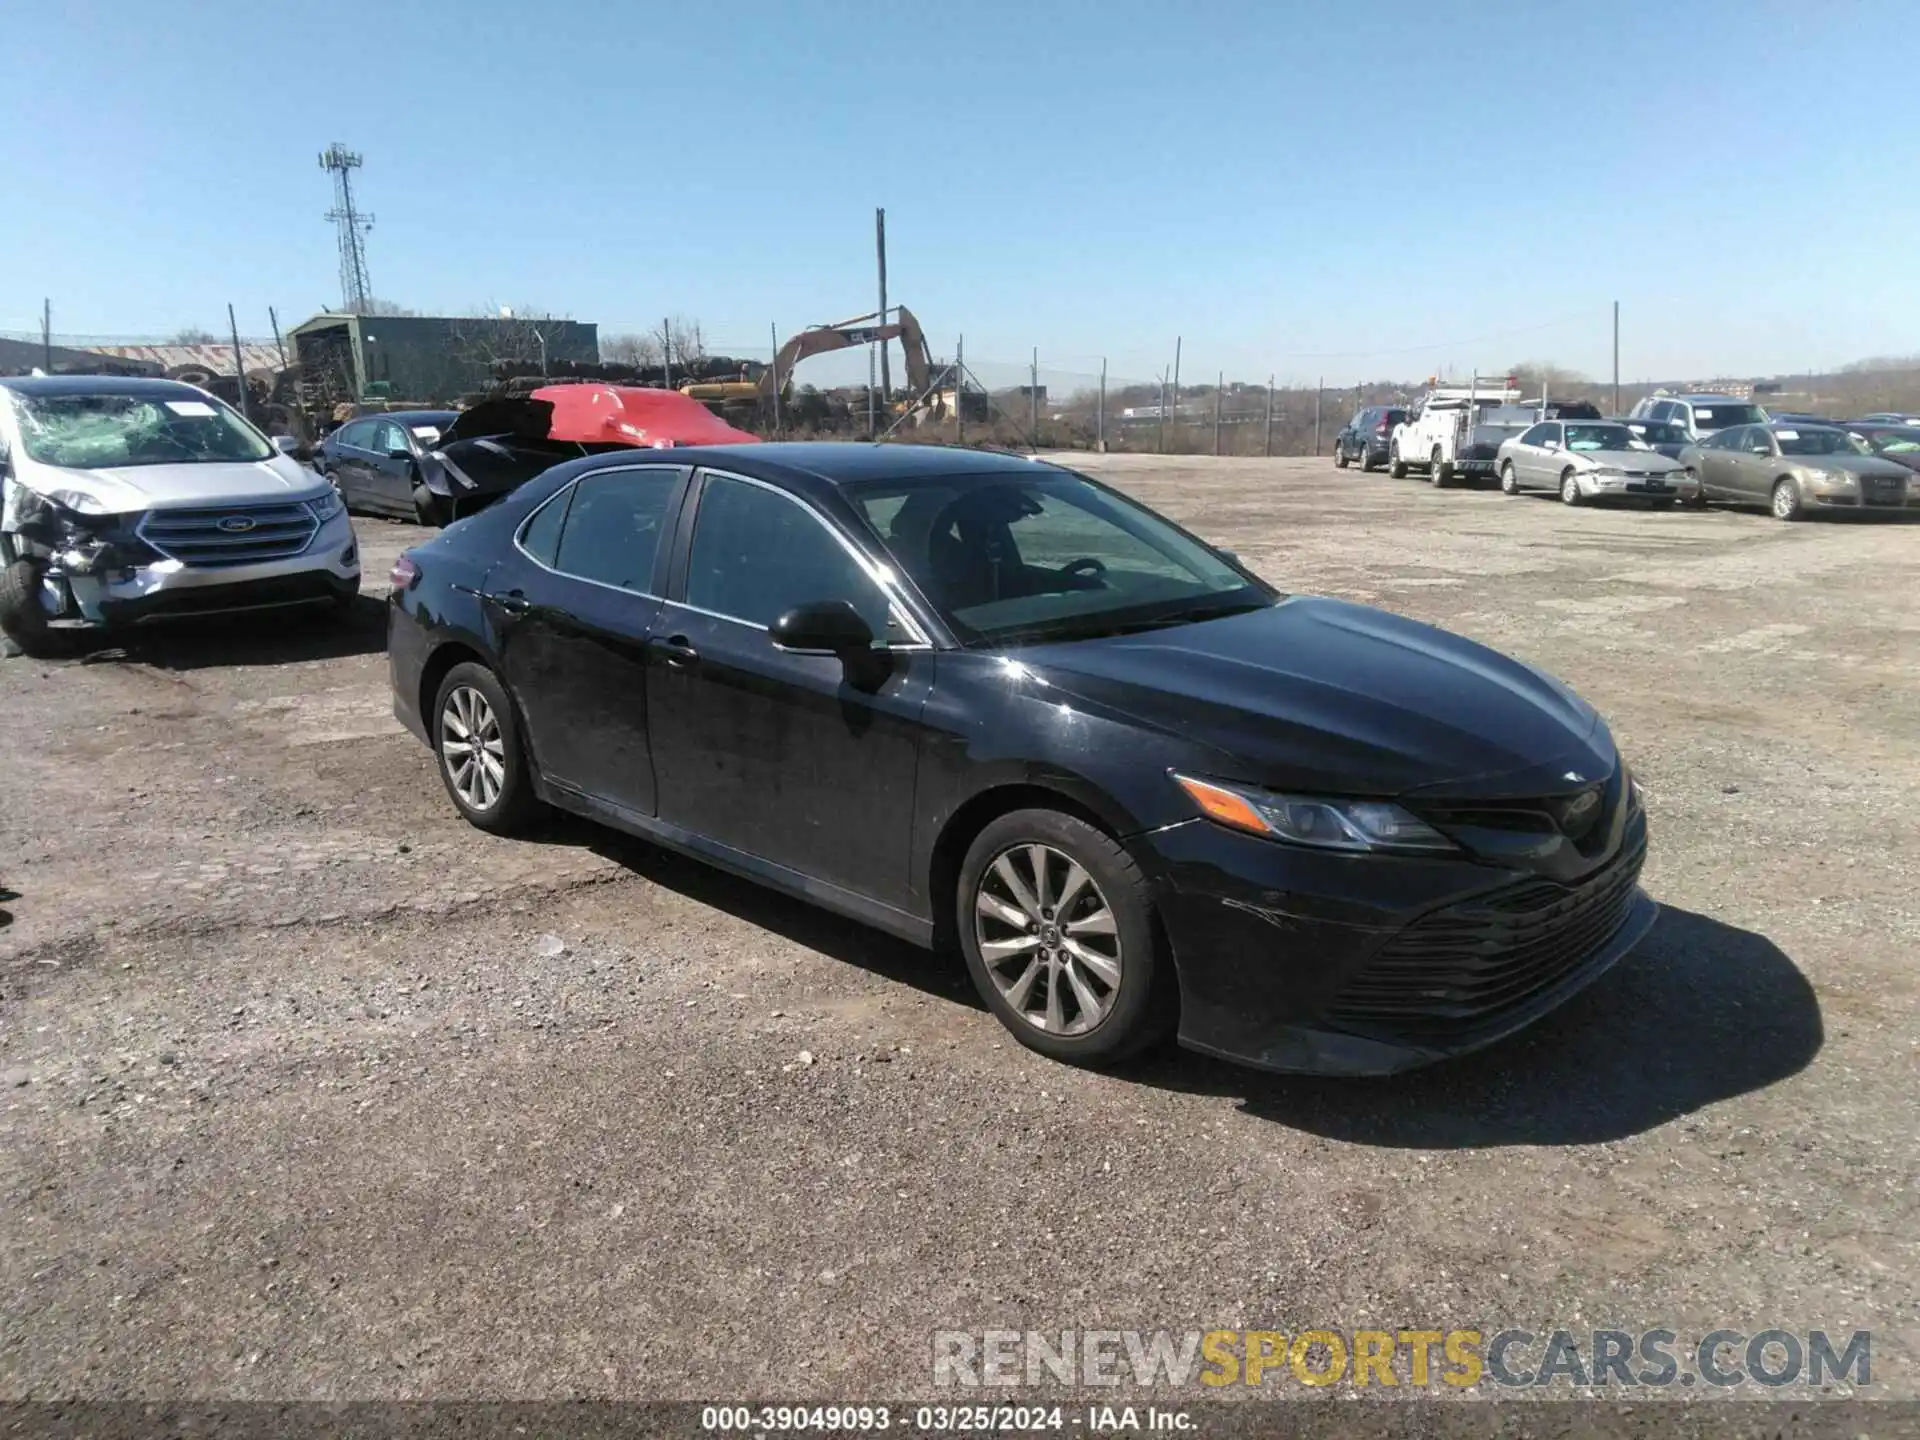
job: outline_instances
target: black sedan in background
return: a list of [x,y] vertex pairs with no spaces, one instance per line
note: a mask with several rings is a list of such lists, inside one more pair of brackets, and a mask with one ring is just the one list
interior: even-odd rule
[[435,751],[450,800],[477,827],[508,832],[551,806],[600,820],[926,945],[958,944],[986,1003],[1025,1045],[1063,1060],[1098,1064],[1135,1053],[1173,1029],[1189,1047],[1272,1069],[1385,1074],[1487,1044],[1551,1010],[1630,950],[1656,914],[1637,884],[1648,833],[1637,790],[1600,716],[1556,679],[1468,640],[1374,608],[1277,592],[1236,562],[1126,497],[1075,472],[1013,457],[927,446],[771,445],[596,455],[561,464],[400,558],[394,572],[388,643],[396,714]]
[[350,511],[416,520],[424,524],[442,524],[448,501],[444,479],[437,488],[428,482],[437,469],[429,456],[459,413],[451,410],[418,410],[369,415],[350,420],[325,437],[315,451],[314,467],[331,479]]

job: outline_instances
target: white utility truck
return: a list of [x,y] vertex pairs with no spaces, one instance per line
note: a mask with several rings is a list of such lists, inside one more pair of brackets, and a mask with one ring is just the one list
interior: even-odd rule
[[1540,413],[1535,407],[1519,405],[1520,392],[1511,379],[1475,377],[1469,386],[1435,386],[1417,401],[1407,420],[1395,427],[1389,443],[1389,463],[1392,476],[1404,477],[1411,468],[1424,470],[1434,485],[1445,487],[1459,475],[1494,476],[1499,445],[1536,423]]

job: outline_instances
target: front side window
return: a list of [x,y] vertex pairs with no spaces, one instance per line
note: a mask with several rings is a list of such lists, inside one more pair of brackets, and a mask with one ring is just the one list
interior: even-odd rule
[[575,485],[552,561],[552,568],[575,577],[639,593],[650,593],[662,536],[679,477],[677,470],[661,467],[602,472],[585,477]]
[[26,394],[10,392],[20,441],[27,454],[38,463],[69,468],[88,469],[167,464],[259,462],[277,453],[263,435],[218,399],[189,392],[173,395],[87,394]]
[[897,644],[913,639],[893,617],[888,597],[863,566],[815,514],[799,500],[763,486],[725,476],[709,476],[702,488],[691,546],[686,585],[687,605],[766,628],[795,606],[845,599],[863,616],[877,638]]
[[381,421],[377,426],[371,447],[382,455],[390,456],[398,452],[408,452],[409,448],[405,435],[400,425],[391,421]]
[[1860,456],[1871,453],[1860,440],[1841,430],[1829,428],[1810,428],[1802,430],[1778,430],[1774,433],[1783,454],[1801,456],[1844,455]]
[[982,644],[1065,639],[1172,625],[1272,605],[1274,593],[1150,511],[1074,474],[1039,470],[1030,476],[979,475],[861,482],[846,491],[898,565],[913,578],[963,642]]

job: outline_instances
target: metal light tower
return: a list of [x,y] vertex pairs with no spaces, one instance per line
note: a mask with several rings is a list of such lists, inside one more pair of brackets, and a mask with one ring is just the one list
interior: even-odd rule
[[362,166],[363,157],[336,142],[318,157],[320,166],[333,174],[335,205],[324,217],[337,227],[340,278],[344,312],[365,313],[371,292],[366,263],[363,236],[373,225],[374,217],[356,210],[351,185],[351,171]]

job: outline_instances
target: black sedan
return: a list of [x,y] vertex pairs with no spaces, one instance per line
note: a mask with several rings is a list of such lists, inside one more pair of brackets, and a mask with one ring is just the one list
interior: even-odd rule
[[1065,1061],[1117,1061],[1174,1030],[1190,1048],[1274,1069],[1365,1075],[1395,1071],[1488,1044],[1552,1009],[1624,955],[1651,926],[1656,908],[1637,887],[1648,833],[1637,790],[1601,717],[1556,679],[1468,640],[1367,606],[1278,593],[1238,563],[1118,493],[1071,471],[1013,457],[921,446],[767,445],[592,456],[560,464],[401,558],[394,570],[389,645],[395,712],[435,753],[451,801],[477,827],[508,832],[552,806],[606,822],[923,944],[960,946],[985,1002],[1024,1044]]
[[314,467],[329,477],[351,511],[412,519],[424,524],[442,524],[449,503],[448,486],[431,456],[444,431],[454,423],[458,412],[447,410],[416,410],[363,416],[346,422],[325,437],[315,451]]

